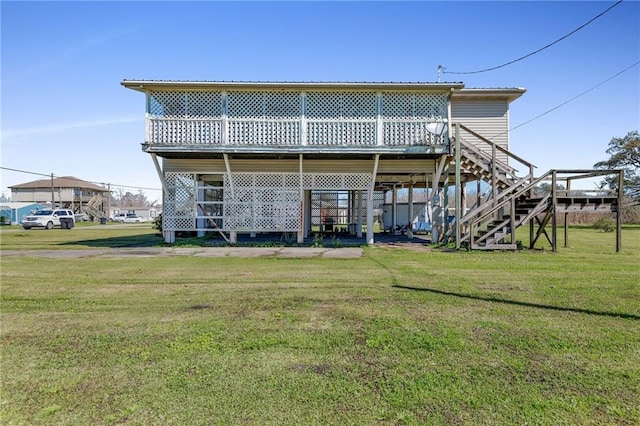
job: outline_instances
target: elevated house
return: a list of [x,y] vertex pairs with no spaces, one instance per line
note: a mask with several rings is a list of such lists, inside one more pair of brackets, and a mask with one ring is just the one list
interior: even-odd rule
[[107,188],[70,176],[59,177],[47,178],[10,186],[12,200],[16,202],[26,202],[48,204],[55,207],[72,209],[77,214],[85,213],[94,219],[107,218],[110,193]]
[[[173,243],[177,231],[218,232],[233,244],[240,234],[275,233],[292,235],[300,243],[312,233],[345,230],[373,244],[376,233],[396,229],[397,218],[382,220],[380,214],[388,191],[394,203],[398,189],[408,190],[407,236],[411,238],[414,215],[412,198],[415,188],[428,188],[433,241],[450,241],[482,249],[515,248],[514,229],[523,224],[530,224],[532,246],[543,235],[555,247],[555,217],[563,211],[583,210],[614,211],[620,195],[598,194],[598,200],[580,199],[556,192],[540,197],[534,194],[534,187],[547,180],[573,179],[594,176],[595,171],[550,171],[536,179],[533,165],[509,151],[509,105],[526,92],[521,88],[466,89],[462,83],[237,82],[124,80],[121,84],[146,95],[146,130],[142,150],[151,156],[163,187],[163,230],[165,241]],[[466,183],[485,181],[486,193],[479,191],[475,205],[463,211]],[[456,187],[454,200],[449,200],[449,187]],[[549,222],[554,225],[551,237],[545,229]]]

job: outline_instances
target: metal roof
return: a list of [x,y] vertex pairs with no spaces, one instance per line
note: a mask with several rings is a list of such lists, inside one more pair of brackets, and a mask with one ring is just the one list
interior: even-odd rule
[[458,90],[452,91],[452,99],[506,99],[510,102],[522,96],[527,90],[523,88],[518,87],[514,88],[465,88]]
[[462,82],[371,82],[363,81],[357,82],[323,81],[215,81],[193,80],[134,80],[124,79],[120,84],[127,88],[143,92],[155,88],[198,88],[202,89],[215,87],[220,88],[255,88],[278,89],[323,89],[332,88],[343,89],[348,88],[355,89],[398,90],[450,90],[453,98],[478,99],[505,99],[510,102],[518,98],[527,91],[522,87],[472,88],[466,88]]
[[43,204],[38,202],[7,202],[5,203],[0,203],[0,208],[18,209],[26,207],[28,207],[36,205],[45,207],[47,206]]
[[30,189],[43,188],[48,189],[52,187],[57,188],[66,188],[87,189],[104,192],[108,192],[108,189],[104,187],[70,176],[66,176],[62,177],[57,177],[53,179],[47,178],[16,185],[10,186],[7,188],[14,189]]
[[147,89],[157,87],[187,87],[194,88],[217,87],[248,87],[271,88],[303,88],[310,89],[333,88],[377,89],[462,89],[465,85],[461,82],[340,82],[336,81],[330,82],[301,81],[297,82],[289,81],[199,81],[173,80],[131,80],[125,79],[120,83],[125,87],[135,90],[144,91]]

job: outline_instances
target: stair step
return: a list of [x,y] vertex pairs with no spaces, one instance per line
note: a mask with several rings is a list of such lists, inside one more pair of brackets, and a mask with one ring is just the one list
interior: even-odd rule
[[473,246],[472,244],[472,249],[477,250],[517,250],[517,245],[515,244],[494,244],[484,245],[474,244]]

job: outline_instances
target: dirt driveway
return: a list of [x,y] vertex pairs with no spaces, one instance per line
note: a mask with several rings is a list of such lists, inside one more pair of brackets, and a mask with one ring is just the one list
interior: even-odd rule
[[347,259],[362,257],[363,249],[359,247],[331,248],[287,247],[216,247],[180,248],[150,247],[148,248],[112,248],[65,250],[1,250],[0,255],[4,257],[18,256],[33,257],[41,257],[58,259],[87,258],[101,257],[108,258],[138,258],[183,256],[206,257],[248,257],[312,258],[316,257],[338,259]]

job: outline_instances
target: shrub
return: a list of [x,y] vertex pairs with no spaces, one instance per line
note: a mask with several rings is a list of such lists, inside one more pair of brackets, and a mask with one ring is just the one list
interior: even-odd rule
[[593,225],[594,229],[597,229],[602,231],[603,232],[612,232],[616,229],[616,225],[614,221],[609,217],[600,217]]
[[160,235],[162,235],[163,230],[162,225],[162,213],[161,213],[154,219],[153,224],[153,229],[158,230]]
[[340,239],[333,236],[331,242],[331,247],[334,248],[340,248],[345,247]]
[[323,236],[320,234],[314,234],[314,238],[311,244],[311,247],[318,248],[324,247],[324,245]]

